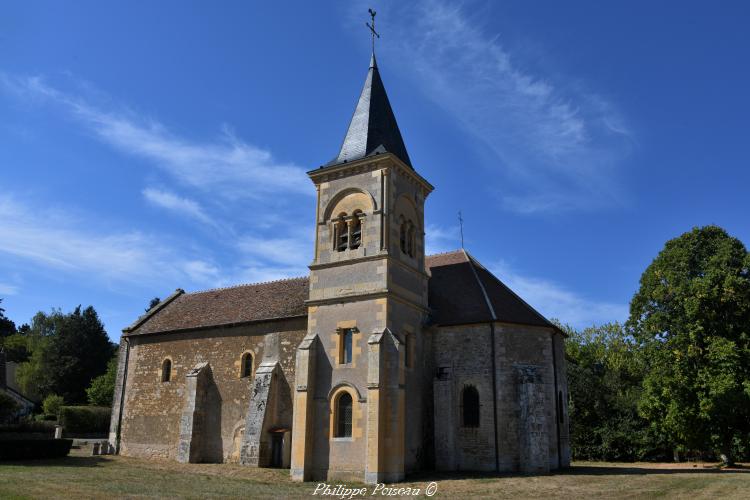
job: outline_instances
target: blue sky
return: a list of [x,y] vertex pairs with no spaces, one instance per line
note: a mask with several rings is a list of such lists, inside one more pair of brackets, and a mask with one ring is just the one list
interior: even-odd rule
[[305,274],[312,255],[314,188],[304,173],[336,155],[367,71],[370,38],[364,25],[369,5],[377,9],[379,67],[415,168],[437,188],[427,202],[426,225],[429,253],[459,248],[457,211],[463,211],[467,249],[542,313],[580,327],[624,318],[641,274],[666,241],[697,225],[718,224],[746,243],[750,242],[750,127],[750,5],[746,2],[370,2],[27,2],[4,3],[0,17],[0,293],[7,316],[21,324],[38,311],[92,304],[99,311],[112,338],[143,311],[152,296],[165,297],[178,286],[189,291]]

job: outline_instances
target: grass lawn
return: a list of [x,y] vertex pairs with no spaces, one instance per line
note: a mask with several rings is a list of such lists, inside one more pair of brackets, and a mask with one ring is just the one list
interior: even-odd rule
[[[160,497],[183,498],[251,498],[310,497],[315,489],[316,483],[295,483],[290,480],[288,470],[258,469],[228,464],[180,464],[172,462],[150,461],[117,456],[91,457],[87,449],[72,451],[69,457],[57,460],[14,462],[0,462],[0,498],[137,498]],[[565,472],[542,476],[505,475],[488,477],[453,474],[434,474],[411,477],[397,487],[421,488],[423,499],[425,486],[434,480],[437,484],[437,497],[562,498],[750,498],[750,468],[721,470],[710,464],[636,464],[580,462]],[[362,488],[366,485],[350,484],[349,487]],[[373,487],[369,485],[366,497],[371,495]],[[340,498],[333,495],[321,498]]]

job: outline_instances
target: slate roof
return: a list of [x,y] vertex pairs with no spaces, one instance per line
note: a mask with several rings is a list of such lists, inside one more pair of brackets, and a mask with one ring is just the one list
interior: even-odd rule
[[339,153],[327,166],[353,161],[377,154],[392,153],[409,166],[413,168],[387,95],[373,53],[366,80],[350,123]]
[[[189,293],[179,289],[123,331],[125,336],[189,330],[307,316],[305,303],[309,294],[309,281],[307,277],[290,279]],[[445,326],[495,321],[557,328],[519,297],[464,250],[426,256],[426,265],[432,275],[429,281],[429,304],[432,324]]]
[[451,325],[477,323],[495,321],[557,328],[498,279],[467,252],[463,250],[429,256],[425,259],[431,275],[428,286],[429,305],[432,312],[431,322],[438,325]]

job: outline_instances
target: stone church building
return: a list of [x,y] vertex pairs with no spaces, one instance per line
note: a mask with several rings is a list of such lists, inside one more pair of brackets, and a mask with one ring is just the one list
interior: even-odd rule
[[425,256],[424,204],[433,187],[411,164],[373,55],[363,89],[340,150],[334,161],[308,172],[317,195],[310,273],[304,277],[189,293],[179,289],[123,330],[110,436],[111,445],[123,455],[193,462],[234,462],[260,467],[287,467],[295,480],[356,480],[370,483],[401,481],[411,470],[544,472],[568,466],[570,459],[563,333],[520,298],[465,250]]

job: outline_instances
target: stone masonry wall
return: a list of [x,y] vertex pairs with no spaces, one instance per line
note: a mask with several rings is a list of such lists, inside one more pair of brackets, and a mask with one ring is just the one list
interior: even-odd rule
[[[223,461],[238,461],[249,400],[252,377],[241,377],[241,358],[244,352],[252,352],[254,369],[258,367],[263,358],[266,336],[277,333],[279,337],[280,363],[285,384],[291,387],[294,383],[295,357],[296,348],[306,332],[306,317],[251,325],[179,333],[157,334],[140,337],[132,335],[121,434],[121,454],[126,455],[153,458],[176,459],[180,433],[180,418],[185,407],[186,389],[186,373],[200,363],[209,362],[218,398],[217,408],[209,409],[212,416],[220,422],[220,431],[208,446],[214,450],[213,456],[222,457]],[[169,382],[161,382],[161,367],[165,358],[172,359],[172,373]]]

